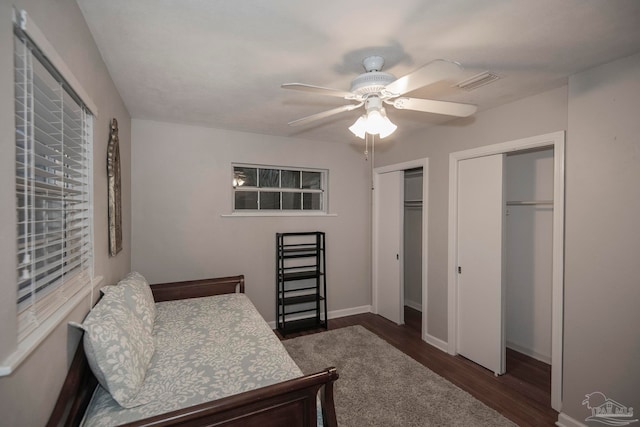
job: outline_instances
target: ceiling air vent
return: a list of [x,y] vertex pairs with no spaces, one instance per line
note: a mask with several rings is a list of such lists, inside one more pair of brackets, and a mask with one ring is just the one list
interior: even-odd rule
[[496,74],[485,71],[461,82],[456,85],[459,88],[467,91],[471,91],[500,79],[501,77]]

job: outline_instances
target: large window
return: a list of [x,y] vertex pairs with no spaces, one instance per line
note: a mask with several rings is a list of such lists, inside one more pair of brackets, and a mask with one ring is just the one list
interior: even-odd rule
[[320,169],[305,169],[282,167],[233,164],[233,179],[234,211],[238,212],[247,211],[285,211],[326,212],[326,191],[327,171]]
[[91,153],[92,117],[83,103],[61,75],[20,27],[16,26],[14,32],[16,181],[17,223],[17,270],[18,274],[17,293],[19,340],[23,339],[63,305],[73,295],[91,283],[92,269],[91,202]]

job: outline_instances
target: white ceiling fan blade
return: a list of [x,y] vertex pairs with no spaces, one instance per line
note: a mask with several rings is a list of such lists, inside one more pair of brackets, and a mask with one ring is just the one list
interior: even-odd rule
[[460,117],[467,117],[473,114],[478,110],[476,105],[452,102],[413,98],[409,98],[404,97],[386,102],[390,103],[399,109],[405,109],[453,116]]
[[392,82],[385,87],[384,91],[392,96],[398,96],[442,80],[451,79],[456,79],[461,76],[462,68],[457,62],[439,59],[428,63],[419,69]]
[[323,95],[338,97],[346,99],[352,99],[356,97],[350,92],[317,86],[300,83],[286,83],[281,85],[282,88],[296,90],[306,92],[315,93]]
[[338,107],[333,109],[318,113],[299,119],[292,121],[287,124],[290,126],[298,126],[302,125],[343,112],[347,111],[351,111],[363,105],[363,103],[358,104],[350,104]]

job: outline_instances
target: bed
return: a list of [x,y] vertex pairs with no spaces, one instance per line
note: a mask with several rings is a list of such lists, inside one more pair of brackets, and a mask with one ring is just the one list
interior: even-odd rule
[[309,375],[304,376],[284,349],[275,335],[244,294],[244,276],[231,277],[151,285],[156,312],[153,329],[155,351],[144,378],[144,383],[136,398],[139,402],[130,408],[121,407],[104,388],[100,386],[87,361],[83,344],[79,346],[47,426],[86,426],[98,427],[115,425],[138,426],[216,426],[315,426],[321,423],[331,427],[337,425],[333,396],[333,382],[339,377],[334,367]]

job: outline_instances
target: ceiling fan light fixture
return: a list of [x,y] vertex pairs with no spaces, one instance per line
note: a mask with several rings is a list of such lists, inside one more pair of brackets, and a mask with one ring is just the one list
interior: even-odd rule
[[356,121],[353,125],[349,127],[349,130],[356,136],[362,139],[366,138],[365,137],[366,130],[367,124],[367,120],[365,115],[361,115]]
[[386,110],[382,107],[369,108],[367,115],[367,124],[366,129],[367,133],[374,135],[378,134],[380,138],[385,138],[394,132],[398,127],[390,121],[386,115]]
[[392,134],[397,129],[397,125],[396,125],[390,121],[386,116],[387,115],[383,116],[383,120],[382,125],[379,132],[379,137],[382,139]]
[[365,115],[360,116],[356,121],[349,129],[353,134],[362,139],[364,139],[366,133],[373,135],[378,135],[382,139],[392,134],[398,127],[389,120],[385,113],[384,108],[371,110]]

